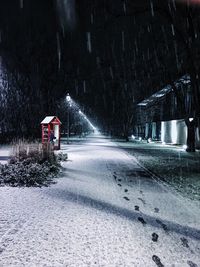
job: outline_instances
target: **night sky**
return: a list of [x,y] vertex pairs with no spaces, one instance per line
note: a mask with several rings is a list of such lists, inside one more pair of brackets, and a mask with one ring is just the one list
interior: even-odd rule
[[[12,76],[12,91],[21,90],[19,94],[27,107],[25,112],[30,115],[34,114],[33,125],[40,116],[53,112],[68,92],[83,108],[88,115],[97,123],[106,128],[120,128],[128,112],[134,113],[137,103],[158,90],[163,86],[187,73],[193,73],[198,80],[200,47],[200,17],[199,6],[193,1],[157,1],[109,0],[0,0],[0,52],[2,64],[5,73]],[[20,118],[23,108],[16,117]],[[37,102],[40,102],[40,108],[38,112]]]

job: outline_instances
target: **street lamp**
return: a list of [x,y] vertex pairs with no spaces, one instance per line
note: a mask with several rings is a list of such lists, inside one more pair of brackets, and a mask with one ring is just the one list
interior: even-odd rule
[[67,144],[69,144],[69,134],[70,136],[69,130],[70,132],[69,125],[69,106],[71,106],[71,98],[69,94],[69,92],[66,97],[66,99],[68,104],[68,108],[67,111],[68,109],[67,116]]

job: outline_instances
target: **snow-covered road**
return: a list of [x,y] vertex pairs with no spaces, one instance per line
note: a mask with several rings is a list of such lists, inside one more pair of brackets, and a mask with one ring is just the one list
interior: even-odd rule
[[14,188],[4,187],[0,188],[0,267],[19,267],[26,266],[35,267],[46,266],[51,267],[68,266],[80,267],[95,266],[116,267],[123,266],[160,267],[164,266],[191,267],[200,266],[200,207],[176,194],[168,188],[152,179],[149,174],[138,165],[133,156],[129,155],[109,140],[100,136],[93,136],[84,141],[74,142],[69,145],[63,143],[62,149],[68,152],[69,161],[63,164],[64,170],[62,177],[58,179],[56,184],[46,188]]

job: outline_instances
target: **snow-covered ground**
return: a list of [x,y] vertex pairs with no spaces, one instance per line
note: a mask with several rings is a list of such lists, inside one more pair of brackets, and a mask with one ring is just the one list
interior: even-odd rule
[[98,136],[92,136],[84,140],[74,141],[69,145],[62,143],[62,151],[69,154],[69,161],[63,164],[64,169],[62,177],[58,179],[56,184],[46,188],[16,188],[4,187],[0,188],[0,267],[11,267],[41,267],[46,266],[50,267],[69,266],[80,267],[95,266],[116,267],[120,266],[129,267],[139,266],[143,267],[164,266],[190,267],[200,266],[200,209],[196,204],[176,194],[162,184],[156,181],[137,164],[134,157],[127,154],[108,139]]
[[137,141],[127,142],[120,140],[116,140],[116,143],[122,148],[132,155],[136,157],[140,164],[141,164],[154,173],[167,183],[174,188],[183,195],[193,200],[200,201],[200,150],[198,150],[194,153],[190,153],[186,152],[182,146],[172,145],[162,145],[161,143],[157,142],[148,143],[144,141],[141,142]]

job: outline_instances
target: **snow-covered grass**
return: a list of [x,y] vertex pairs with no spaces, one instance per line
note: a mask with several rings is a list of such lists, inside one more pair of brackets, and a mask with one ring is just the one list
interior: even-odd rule
[[3,184],[14,186],[38,186],[47,185],[51,182],[53,177],[59,172],[60,166],[59,162],[61,159],[55,155],[51,147],[44,147],[38,143],[29,143],[20,141],[13,145],[13,151],[10,158],[8,164],[0,165],[0,185],[5,185]]
[[136,141],[134,142],[127,142],[116,140],[117,144],[119,145],[129,153],[135,156],[141,165],[142,165],[152,172],[156,174],[159,178],[163,180],[173,187],[182,194],[187,197],[191,199],[200,200],[200,151],[193,153],[188,153],[180,146],[167,145],[163,145],[160,143],[149,143]]

